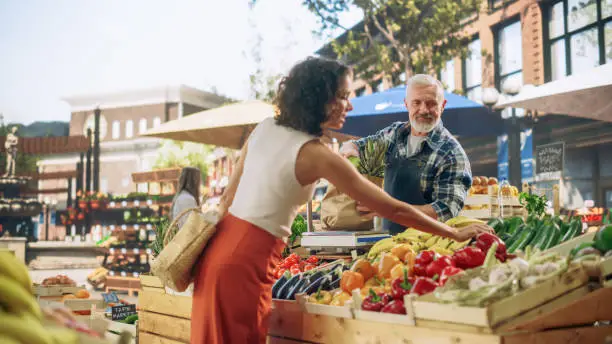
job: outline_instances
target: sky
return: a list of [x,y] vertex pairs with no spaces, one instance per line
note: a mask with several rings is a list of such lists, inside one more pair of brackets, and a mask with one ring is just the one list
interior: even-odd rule
[[[70,121],[70,107],[60,98],[75,95],[102,93],[158,86],[184,84],[204,90],[216,89],[219,93],[237,99],[249,99],[249,74],[256,69],[251,53],[258,34],[263,38],[261,47],[262,67],[269,74],[286,73],[293,63],[313,53],[329,39],[311,34],[318,26],[314,15],[301,5],[302,0],[259,0],[251,10],[247,0],[54,0],[0,0],[0,110],[6,123],[60,120]],[[353,26],[360,18],[358,11],[350,11],[340,19],[345,27]]]

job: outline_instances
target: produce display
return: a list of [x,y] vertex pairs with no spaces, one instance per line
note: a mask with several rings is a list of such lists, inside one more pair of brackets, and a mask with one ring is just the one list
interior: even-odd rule
[[[500,186],[496,177],[492,177],[480,176],[473,177],[473,178],[472,186],[468,191],[468,195],[484,195],[491,194],[497,196],[501,190],[501,195],[507,197],[519,197],[519,191],[516,186],[512,186],[506,183]],[[491,191],[490,193],[489,187],[491,187]]]
[[274,271],[275,278],[278,279],[282,277],[287,271],[292,277],[299,273],[306,272],[313,269],[319,265],[319,258],[315,256],[311,256],[306,259],[303,259],[296,254],[292,253],[280,262],[279,262]]
[[[299,272],[294,268],[294,274],[290,271],[285,270],[280,276],[273,286],[272,291],[272,296],[275,299],[288,300],[294,300],[297,294],[305,293],[309,295],[318,292],[320,300],[326,299],[325,293],[340,287],[342,270],[343,271],[349,268],[341,260],[315,268],[311,268],[303,272]],[[293,262],[300,257],[292,256],[287,257],[288,260],[286,265],[293,264],[292,267],[300,263]]]
[[597,231],[593,240],[581,243],[575,246],[570,253],[570,258],[576,261],[587,261],[591,260],[598,261],[602,258],[608,258],[612,257],[612,225],[604,225]]
[[70,278],[65,275],[60,275],[55,276],[47,278],[44,279],[41,284],[43,286],[76,286],[76,282]]
[[503,299],[567,271],[568,267],[567,259],[556,253],[545,253],[528,249],[525,254],[503,263],[496,259],[496,254],[498,247],[498,243],[494,243],[488,251],[484,263],[479,267],[467,270],[450,278],[447,283],[434,291],[435,298],[441,302],[458,304],[464,306],[483,307],[498,300]]
[[[10,252],[0,250],[0,339],[10,343],[33,344],[63,344],[80,343],[78,332],[97,337],[99,336],[96,332],[77,322],[72,314],[64,309],[47,309],[41,310],[32,291],[32,284],[27,267]],[[57,326],[46,326],[45,322],[52,322]]]
[[541,218],[534,216],[529,216],[525,222],[521,217],[513,217],[504,219],[494,218],[487,223],[495,230],[496,235],[502,239],[507,247],[508,252],[513,253],[520,250],[523,251],[529,247],[533,249],[545,250],[571,239],[582,234],[582,223],[580,219],[576,217],[566,222],[558,216]]

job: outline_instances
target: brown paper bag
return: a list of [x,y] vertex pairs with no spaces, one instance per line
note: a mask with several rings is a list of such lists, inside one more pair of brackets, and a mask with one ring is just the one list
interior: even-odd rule
[[[336,231],[357,231],[372,230],[374,226],[373,220],[362,216],[356,208],[356,202],[347,195],[342,193],[332,185],[329,185],[328,189],[322,201],[321,210],[321,222],[323,230]],[[364,176],[381,188],[383,179],[369,176]]]

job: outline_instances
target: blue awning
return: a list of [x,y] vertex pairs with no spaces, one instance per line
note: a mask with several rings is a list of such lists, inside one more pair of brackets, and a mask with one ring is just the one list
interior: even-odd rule
[[[405,86],[400,86],[385,91],[351,99],[354,110],[348,113],[347,120],[341,132],[350,135],[363,137],[372,134],[396,121],[408,121],[408,112],[404,104],[405,92]],[[496,136],[503,133],[503,122],[499,113],[493,112],[484,106],[465,97],[445,91],[445,98],[447,102],[442,118],[444,125],[454,136]]]

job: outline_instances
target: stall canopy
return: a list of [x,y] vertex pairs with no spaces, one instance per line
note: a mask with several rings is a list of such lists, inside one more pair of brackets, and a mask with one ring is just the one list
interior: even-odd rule
[[[256,125],[265,119],[275,115],[274,106],[261,101],[253,100],[228,105],[200,112],[175,120],[167,122],[141,135],[146,136],[201,143],[235,149],[240,149]],[[333,134],[340,142],[350,138],[347,134]]]
[[[365,96],[354,98],[351,101],[354,108],[348,115],[346,123],[341,132],[357,136],[365,136],[370,135],[396,121],[408,121],[408,112],[405,106],[404,101],[406,89],[404,85],[384,91]],[[457,136],[487,136],[498,135],[503,132],[503,123],[501,117],[482,105],[459,95],[453,93],[445,92],[445,97],[447,104],[442,116],[442,120],[446,128],[453,134]]]
[[535,87],[526,88],[515,96],[497,104],[496,108],[514,107],[540,111],[545,113],[564,114],[579,117],[612,122],[612,62],[589,70]]

